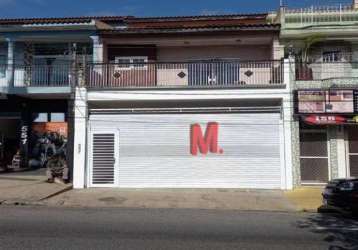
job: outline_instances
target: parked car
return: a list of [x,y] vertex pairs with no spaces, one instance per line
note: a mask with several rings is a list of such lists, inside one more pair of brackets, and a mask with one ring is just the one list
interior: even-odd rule
[[354,215],[358,214],[358,178],[354,178],[350,179],[336,179],[329,182],[326,186],[322,194],[323,198],[323,203],[328,207],[335,208],[344,211],[351,211]]

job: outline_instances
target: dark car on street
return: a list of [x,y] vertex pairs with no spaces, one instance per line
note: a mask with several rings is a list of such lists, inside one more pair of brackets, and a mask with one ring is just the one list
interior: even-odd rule
[[353,178],[351,179],[336,179],[329,182],[326,186],[322,194],[323,200],[324,205],[331,208],[335,208],[339,210],[345,211],[349,211],[356,215],[358,214],[358,178]]

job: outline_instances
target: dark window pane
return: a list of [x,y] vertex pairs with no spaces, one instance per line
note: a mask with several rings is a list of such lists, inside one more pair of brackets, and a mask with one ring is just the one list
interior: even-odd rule
[[328,155],[327,144],[327,137],[326,133],[301,133],[300,138],[300,144],[301,156],[321,156],[325,157]]
[[327,158],[321,159],[323,158],[311,158],[309,159],[305,158],[301,158],[301,178],[302,182],[313,182],[311,183],[317,182],[324,183],[328,181],[328,160]]
[[353,177],[358,177],[358,155],[353,155],[352,157],[352,155],[348,158],[350,158],[350,176]]

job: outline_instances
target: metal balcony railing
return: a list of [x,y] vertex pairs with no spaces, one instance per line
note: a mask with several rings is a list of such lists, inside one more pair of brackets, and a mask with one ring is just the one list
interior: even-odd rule
[[70,64],[57,64],[55,65],[13,65],[13,74],[14,87],[58,87],[75,86],[77,81],[78,76],[76,70],[74,66]]
[[358,78],[358,62],[324,62],[304,63],[296,62],[296,81],[314,81],[318,80],[339,79],[349,79]]
[[90,88],[167,88],[171,87],[184,88],[200,88],[221,87],[270,86],[283,84],[283,61],[265,61],[245,62],[226,60],[219,61],[185,62],[162,63],[160,62],[133,64],[91,64],[86,67],[86,85]]
[[353,24],[358,22],[358,9],[356,9],[351,5],[337,5],[335,6],[313,6],[308,8],[294,9],[285,9],[283,23],[282,22],[283,28],[299,28],[316,25],[349,24]]

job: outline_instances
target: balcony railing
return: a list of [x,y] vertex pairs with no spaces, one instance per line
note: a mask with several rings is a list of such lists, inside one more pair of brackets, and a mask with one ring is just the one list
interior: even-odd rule
[[249,62],[243,62],[226,60],[224,61],[196,62],[168,63],[161,63],[123,64],[91,64],[87,66],[86,73],[86,85],[90,88],[166,88],[172,87],[181,88],[199,88],[220,87],[271,86],[283,84],[283,61],[277,61]]
[[284,23],[282,24],[284,28],[299,28],[316,25],[344,24],[353,24],[358,22],[358,10],[351,5],[338,5],[336,6],[322,6],[297,9],[285,9],[284,16]]
[[14,65],[13,71],[14,87],[62,87],[73,86],[76,84],[78,75],[72,64],[58,64],[56,65],[27,65],[29,66],[21,65]]
[[349,79],[358,78],[358,62],[317,62],[313,63],[296,63],[296,81],[316,81],[332,79]]

